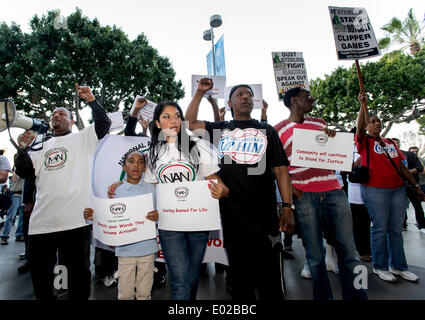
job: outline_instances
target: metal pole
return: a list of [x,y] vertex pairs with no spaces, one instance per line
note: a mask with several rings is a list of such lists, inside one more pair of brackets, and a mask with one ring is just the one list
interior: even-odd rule
[[213,74],[215,77],[216,73],[215,60],[215,56],[214,39],[214,34],[212,26],[211,28],[211,34],[212,48],[213,64]]

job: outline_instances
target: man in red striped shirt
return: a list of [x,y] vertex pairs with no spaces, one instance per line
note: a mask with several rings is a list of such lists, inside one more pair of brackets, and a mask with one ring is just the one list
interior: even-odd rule
[[[355,252],[350,208],[345,194],[342,190],[333,170],[289,166],[289,172],[291,176],[295,208],[295,214],[303,240],[306,246],[306,255],[313,281],[314,299],[319,300],[329,300],[333,299],[325,262],[325,251],[323,247],[323,227],[325,222],[335,244],[342,287],[343,299],[367,299],[367,294],[362,288],[356,290],[354,269],[358,263],[355,259]],[[296,128],[323,131],[331,138],[335,136],[336,132],[328,128],[323,119],[306,116],[313,108],[315,100],[307,90],[298,87],[288,90],[284,97],[284,103],[290,110],[290,117],[277,124],[274,128],[278,133],[289,161],[291,162],[293,130]]]

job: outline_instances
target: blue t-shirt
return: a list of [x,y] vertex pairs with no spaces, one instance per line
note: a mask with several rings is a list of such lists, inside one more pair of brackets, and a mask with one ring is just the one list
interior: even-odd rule
[[[146,256],[157,252],[159,249],[156,238],[152,239],[149,239],[138,242],[120,246],[116,246],[115,255],[118,257],[137,257]],[[139,184],[135,185],[127,182],[126,181],[115,190],[116,198],[136,196],[152,193],[153,195],[154,209],[156,206],[156,201],[155,186],[142,180]],[[140,213],[144,218],[147,214],[147,212],[142,212]]]

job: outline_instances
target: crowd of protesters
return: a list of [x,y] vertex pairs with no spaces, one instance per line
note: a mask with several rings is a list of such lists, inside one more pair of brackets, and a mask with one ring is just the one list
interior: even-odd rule
[[[146,103],[145,99],[138,100],[134,112],[128,117],[125,136],[146,136],[149,127],[151,142],[147,156],[137,152],[126,153],[123,165],[126,181],[113,184],[106,191],[109,197],[126,197],[155,192],[158,170],[165,164],[186,163],[195,167],[190,180],[210,180],[211,196],[219,200],[224,242],[229,260],[226,270],[229,281],[228,288],[234,300],[283,300],[285,296],[282,265],[282,258],[294,259],[290,253],[293,233],[297,232],[303,243],[306,259],[301,275],[311,279],[314,300],[332,300],[333,296],[327,271],[331,270],[340,275],[343,300],[367,300],[367,291],[355,285],[355,267],[370,262],[374,273],[383,281],[394,282],[397,276],[412,282],[419,282],[419,277],[409,271],[404,251],[402,231],[406,216],[407,198],[412,203],[420,232],[425,233],[425,220],[421,202],[425,200],[424,160],[418,158],[418,148],[414,146],[405,152],[399,149],[399,140],[380,137],[382,126],[379,117],[367,113],[367,96],[362,91],[358,98],[361,105],[355,131],[353,168],[368,167],[368,181],[361,183],[346,181],[347,173],[336,174],[334,170],[298,167],[291,165],[293,130],[297,128],[321,131],[331,139],[338,133],[329,128],[323,119],[310,116],[315,100],[307,90],[299,87],[287,90],[283,102],[291,114],[273,127],[267,123],[267,103],[263,102],[261,121],[252,118],[254,92],[249,85],[241,84],[231,88],[228,102],[233,120],[225,121],[225,108],[219,108],[215,100],[208,97],[214,112],[214,122],[198,120],[198,111],[203,95],[214,86],[211,79],[202,78],[185,114],[175,101],[158,102],[150,123],[137,116]],[[68,109],[59,107],[51,115],[51,136],[43,141],[41,150],[31,152],[29,134],[23,134],[17,139],[22,149],[16,153],[13,171],[6,158],[0,155],[1,184],[12,172],[12,184],[2,198],[2,212],[5,216],[1,244],[6,246],[14,217],[19,213],[16,241],[25,241],[26,251],[21,255],[28,260],[21,272],[30,271],[36,299],[56,299],[53,289],[55,264],[67,267],[69,299],[86,300],[90,295],[90,251],[92,228],[89,221],[95,213],[89,206],[90,164],[99,141],[108,133],[111,121],[88,87],[76,85],[76,92],[92,109],[93,124],[78,133],[72,133],[73,115]],[[158,246],[155,238],[110,249],[97,242],[95,267],[109,270],[102,276],[113,279],[104,285],[118,281],[118,300],[150,299],[155,277],[160,273],[159,283],[163,284],[168,269],[172,300],[195,300],[201,271],[201,262],[207,246],[208,232],[180,232],[158,229],[167,267],[154,262]],[[254,136],[261,147],[246,153],[246,136]],[[203,139],[218,147],[220,158],[213,160],[214,156],[203,144]],[[152,221],[159,220],[157,211],[139,213]],[[142,135],[134,132],[138,120],[144,129]]]

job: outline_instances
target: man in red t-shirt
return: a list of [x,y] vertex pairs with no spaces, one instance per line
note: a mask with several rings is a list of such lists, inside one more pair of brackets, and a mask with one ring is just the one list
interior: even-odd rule
[[[306,256],[313,280],[314,298],[318,300],[329,300],[333,298],[326,267],[323,245],[324,222],[327,225],[336,248],[343,295],[343,299],[367,299],[367,293],[362,289],[355,289],[354,284],[355,275],[353,271],[358,264],[355,258],[355,252],[350,207],[345,194],[342,190],[333,170],[297,167],[290,165],[289,170],[292,182],[295,208],[295,216],[299,224],[301,234],[306,246]],[[284,95],[284,103],[290,110],[290,117],[276,125],[275,129],[278,133],[289,161],[291,161],[293,128],[298,128],[323,131],[330,137],[334,137],[336,132],[327,128],[325,121],[320,118],[315,118],[306,116],[313,108],[314,99],[308,91],[302,88],[292,88]]]

